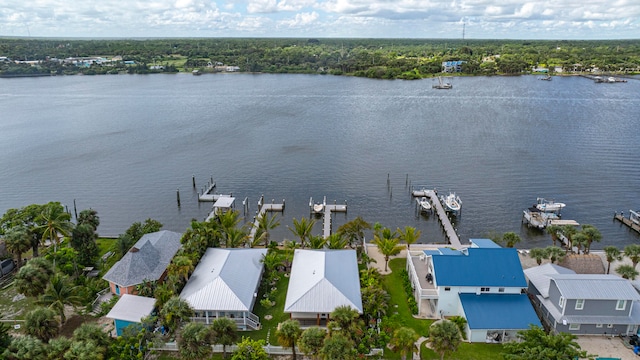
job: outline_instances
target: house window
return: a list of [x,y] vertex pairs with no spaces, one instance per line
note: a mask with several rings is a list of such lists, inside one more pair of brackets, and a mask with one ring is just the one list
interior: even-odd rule
[[575,306],[575,310],[582,310],[584,307],[584,299],[577,299],[576,302]]
[[488,287],[481,287],[481,292],[489,292],[490,290],[490,288]]
[[608,323],[607,328],[613,328],[613,324],[609,324]]
[[626,306],[626,300],[618,300],[616,306],[616,310],[625,310]]
[[498,291],[500,293],[504,293],[505,292],[505,288],[504,287],[500,287]]
[[564,308],[565,300],[565,299],[562,295],[559,299],[559,306],[560,308]]
[[449,291],[452,289],[450,287],[446,287],[445,286],[444,291]]
[[602,328],[603,326],[603,324],[596,324],[595,327],[598,328]]
[[580,328],[580,324],[570,324],[569,326],[569,330],[579,330]]

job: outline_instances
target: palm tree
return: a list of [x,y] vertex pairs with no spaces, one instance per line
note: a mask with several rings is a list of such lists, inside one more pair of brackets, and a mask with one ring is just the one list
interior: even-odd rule
[[248,239],[249,235],[245,230],[245,228],[237,228],[229,228],[223,231],[223,237],[225,241],[225,247],[230,248],[236,248],[244,246]]
[[394,331],[389,343],[394,350],[395,351],[400,351],[401,359],[406,360],[407,358],[407,354],[412,354],[416,349],[416,342],[420,336],[414,329],[407,327],[400,327]]
[[[265,214],[259,217],[257,224],[257,229],[256,234],[260,233],[260,236],[256,237],[260,239],[253,239],[256,240],[263,240],[265,249],[269,245],[270,236],[269,231],[274,229],[280,225],[280,221],[276,214],[271,215]],[[252,226],[256,226],[254,223]]]
[[311,235],[309,236],[308,247],[311,249],[324,249],[327,244],[327,239],[325,238],[321,235]]
[[504,234],[503,235],[502,239],[507,248],[511,248],[515,247],[515,245],[521,241],[521,238],[514,232],[508,232]]
[[213,344],[219,344],[223,345],[223,358],[226,358],[226,346],[234,344],[238,340],[237,327],[235,322],[231,319],[224,317],[215,319],[211,325],[213,333]]
[[42,236],[42,241],[49,239],[54,246],[54,252],[56,251],[60,241],[59,235],[68,236],[73,228],[73,225],[70,221],[71,215],[65,212],[64,209],[60,203],[48,203],[43,209],[38,219],[44,223],[40,226],[44,230]]
[[587,239],[587,244],[585,248],[585,252],[587,255],[590,251],[591,244],[594,242],[600,242],[602,238],[602,234],[600,232],[595,226],[587,224],[583,225],[582,226],[582,233],[586,235]]
[[240,222],[241,218],[240,220],[239,212],[235,210],[231,210],[223,213],[217,216],[216,218],[219,222],[223,232],[225,232],[232,228],[236,228]]
[[572,251],[573,243],[572,237],[577,233],[577,229],[572,225],[563,225],[559,228],[561,228],[560,233],[565,237],[567,241],[566,248],[566,252]]
[[14,286],[18,292],[27,296],[35,297],[43,293],[48,285],[50,279],[54,272],[52,264],[45,258],[40,257],[32,259],[24,266],[19,270],[14,279]]
[[181,279],[185,282],[188,280],[189,276],[194,269],[193,261],[187,256],[183,255],[179,255],[174,257],[171,263],[168,267],[168,273],[176,276]]
[[330,249],[344,249],[348,244],[348,240],[341,235],[343,234],[338,233],[334,233],[328,236],[327,239],[327,247]]
[[391,256],[397,255],[404,248],[398,245],[399,240],[396,234],[391,232],[391,230],[387,228],[383,228],[379,234],[375,234],[373,242],[377,247],[379,252],[385,257],[385,272],[389,271],[388,270],[388,262]]
[[560,226],[556,225],[551,225],[546,227],[546,231],[551,237],[553,242],[553,246],[556,246],[556,244],[559,239],[558,235],[561,231],[562,229]]
[[557,246],[549,246],[545,248],[545,249],[552,264],[558,262],[562,261],[562,260],[566,255],[566,251],[561,248]]
[[55,274],[50,280],[49,284],[45,291],[38,301],[39,304],[47,306],[58,313],[62,325],[66,322],[65,312],[65,306],[68,305],[76,306],[81,304],[82,300],[78,294],[80,290],[79,286],[73,285],[66,276],[59,274]]
[[299,221],[295,218],[293,218],[293,223],[294,227],[289,229],[292,233],[300,239],[301,248],[305,248],[307,244],[307,241],[316,222],[316,220],[314,219],[303,218],[302,217]]
[[610,267],[612,262],[615,261],[619,261],[622,259],[622,255],[620,251],[617,247],[613,246],[607,246],[602,250],[604,250],[608,264],[607,269],[607,274],[611,273],[610,272]]
[[178,339],[178,346],[181,359],[192,360],[205,359],[210,358],[212,351],[212,346],[211,348],[213,334],[210,328],[201,323],[191,322],[186,325],[182,330]]
[[357,326],[360,315],[356,310],[347,305],[346,305],[336,307],[330,315],[330,322],[328,326],[330,332],[330,336],[333,332],[338,332],[350,337],[353,341],[356,335],[354,330]]
[[529,253],[530,257],[535,259],[538,265],[541,265],[543,259],[549,258],[548,257],[548,252],[546,249],[540,248],[532,248]]
[[624,247],[624,255],[629,258],[632,262],[633,268],[635,269],[637,265],[640,261],[640,245],[636,244],[631,244]]
[[338,228],[338,232],[344,235],[348,242],[351,248],[357,247],[362,245],[364,241],[364,230],[371,229],[371,225],[358,216],[354,219],[344,224]]
[[56,313],[51,309],[43,307],[37,307],[25,315],[25,330],[27,334],[35,337],[44,342],[46,342],[58,335],[60,325],[56,317]]
[[136,286],[136,289],[137,295],[147,297],[154,297],[155,290],[157,286],[157,282],[146,279]]
[[100,224],[100,220],[97,214],[97,211],[92,209],[88,209],[86,210],[82,210],[79,214],[77,221],[78,225],[79,225],[83,224],[92,226],[94,230],[96,230]]
[[573,234],[572,242],[572,246],[574,246],[577,248],[577,252],[578,254],[582,251],[580,250],[588,247],[588,242],[589,240],[587,235],[582,232],[579,232],[574,235]]
[[441,355],[441,360],[444,359],[445,354],[456,351],[461,341],[461,336],[457,325],[448,320],[439,320],[432,324],[429,329],[429,339],[432,349]]
[[632,266],[627,264],[623,264],[619,266],[614,270],[620,275],[620,276],[626,279],[635,280],[635,279],[639,274],[637,270]]
[[31,248],[31,238],[25,227],[19,226],[11,229],[7,232],[5,240],[5,245],[7,250],[17,257],[16,258],[17,267],[20,268],[22,264],[22,254],[30,250]]
[[265,274],[268,274],[277,269],[277,267],[282,265],[282,256],[277,252],[272,250],[268,250],[266,254],[262,256],[261,262],[264,264]]
[[283,347],[292,349],[293,360],[296,360],[296,344],[300,337],[302,333],[299,322],[296,320],[289,319],[279,324],[276,334],[277,335],[278,343]]
[[189,304],[183,299],[176,295],[168,300],[162,307],[159,314],[163,324],[172,333],[179,329],[183,321],[194,316],[194,311]]
[[307,355],[312,357],[312,359],[316,359],[322,348],[327,334],[326,329],[318,327],[310,327],[303,331],[298,342],[298,348],[302,351]]
[[416,228],[408,226],[405,226],[404,231],[399,228],[395,231],[399,234],[399,237],[400,241],[404,241],[405,242],[407,246],[407,250],[411,249],[410,248],[410,245],[418,241],[421,235],[421,231],[420,230],[416,230]]

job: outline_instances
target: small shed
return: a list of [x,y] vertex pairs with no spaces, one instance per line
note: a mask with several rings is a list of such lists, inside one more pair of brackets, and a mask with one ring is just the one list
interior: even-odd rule
[[116,330],[116,335],[121,336],[125,327],[134,324],[141,325],[141,320],[145,317],[151,314],[155,306],[155,298],[151,298],[128,294],[124,294],[105,317],[115,320],[114,321],[114,326]]

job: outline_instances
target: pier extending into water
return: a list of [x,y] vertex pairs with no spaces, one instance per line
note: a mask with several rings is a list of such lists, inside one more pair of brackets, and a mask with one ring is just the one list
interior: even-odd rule
[[631,220],[631,211],[629,217],[624,217],[624,213],[622,212],[620,213],[614,213],[614,219],[619,221],[631,229],[639,233],[640,233],[640,224],[637,223]]
[[[266,215],[266,212],[283,212],[285,208],[285,201],[283,198],[282,203],[274,203],[274,199],[271,203],[264,203],[264,196],[263,194],[258,202],[258,209],[254,218],[254,222],[249,234],[249,238],[248,242],[252,243],[255,237],[258,227],[259,222],[262,217]],[[245,199],[245,204],[248,199]]]
[[417,197],[422,197],[424,196],[429,198],[431,202],[433,208],[435,208],[436,213],[445,233],[446,237],[453,248],[458,249],[462,247],[459,237],[454,228],[446,212],[439,199],[435,190],[420,189],[422,190],[414,190],[411,192],[412,196]]
[[323,237],[326,238],[331,235],[332,223],[332,219],[331,217],[333,212],[347,212],[347,205],[345,200],[345,204],[328,204],[326,202],[326,195],[323,199],[322,204],[314,204],[312,197],[309,202],[311,213],[323,213]]

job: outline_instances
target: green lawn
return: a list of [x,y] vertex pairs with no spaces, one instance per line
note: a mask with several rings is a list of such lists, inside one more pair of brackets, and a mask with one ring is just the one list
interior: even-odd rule
[[[276,304],[272,307],[266,308],[260,304],[260,300],[264,298],[262,290],[258,293],[258,297],[254,306],[253,313],[259,317],[262,326],[261,330],[242,332],[239,336],[246,336],[256,340],[263,340],[267,341],[267,335],[269,332],[269,343],[273,344],[277,344],[275,333],[278,323],[285,321],[289,319],[289,314],[284,313],[284,307],[289,280],[289,278],[281,274],[280,279],[275,286],[277,289],[277,293],[275,299]],[[269,320],[264,319],[266,315],[271,315],[273,319]]]

